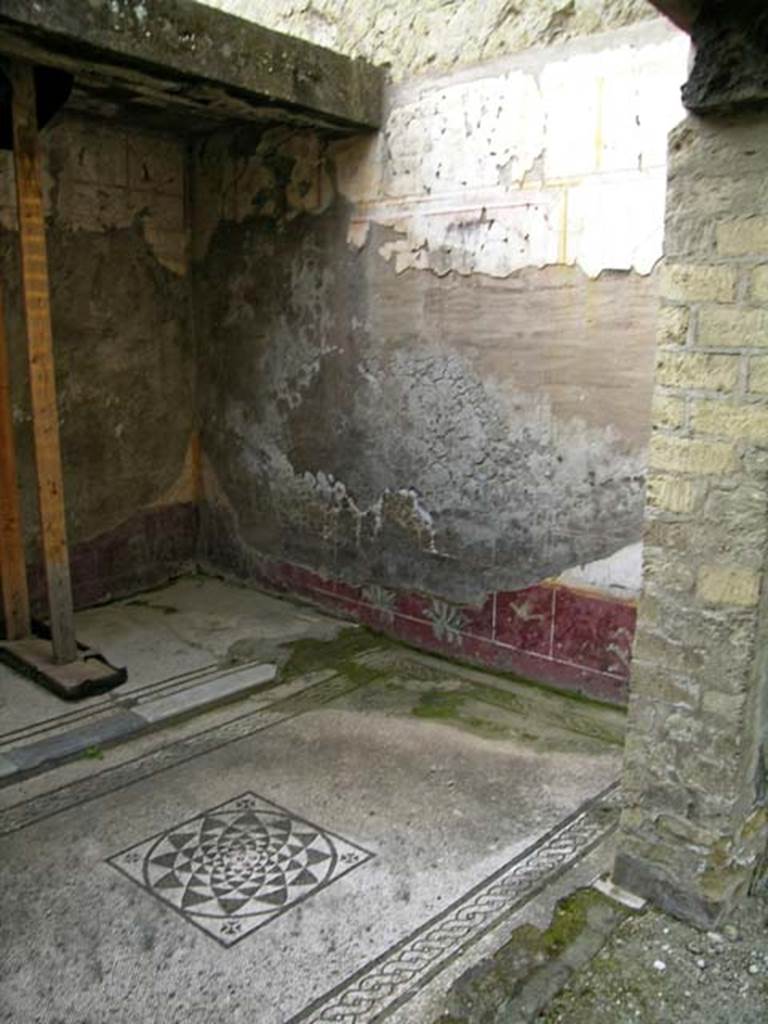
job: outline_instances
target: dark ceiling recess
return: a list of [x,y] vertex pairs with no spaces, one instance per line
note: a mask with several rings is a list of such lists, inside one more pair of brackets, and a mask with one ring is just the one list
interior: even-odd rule
[[[46,67],[36,67],[34,73],[36,93],[37,128],[42,129],[66,102],[71,94],[73,82],[72,75],[59,69]],[[9,150],[13,149],[11,102],[11,88],[9,80],[4,72],[0,62],[0,149]]]

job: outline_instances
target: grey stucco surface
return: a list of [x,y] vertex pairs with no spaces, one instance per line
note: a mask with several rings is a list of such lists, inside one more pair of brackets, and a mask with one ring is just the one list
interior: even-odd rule
[[202,439],[209,473],[206,547],[215,560],[221,547],[215,534],[235,534],[235,550],[291,561],[353,582],[405,586],[457,600],[477,600],[488,590],[524,586],[576,564],[603,557],[639,539],[643,497],[643,469],[652,373],[656,281],[633,273],[605,273],[593,281],[572,267],[530,268],[503,279],[410,271],[398,275],[377,253],[376,237],[359,252],[346,244],[348,210],[340,200],[318,215],[297,214],[264,193],[262,209],[238,221],[221,219],[196,265],[195,320],[199,338]]
[[[178,238],[183,239],[182,202],[184,182],[177,180],[153,181],[158,165],[146,156],[140,173],[141,134],[132,136],[134,146],[128,170],[126,142],[120,131],[65,117],[43,136],[51,306],[69,536],[72,545],[113,529],[169,493],[182,474],[194,422],[194,352],[187,276],[162,263],[145,227],[157,211]],[[30,561],[35,559],[37,526],[31,424],[17,237],[14,227],[12,161],[3,153],[3,187],[0,199],[0,257],[12,375],[12,397]],[[175,141],[150,135],[147,144],[151,152],[175,152]]]

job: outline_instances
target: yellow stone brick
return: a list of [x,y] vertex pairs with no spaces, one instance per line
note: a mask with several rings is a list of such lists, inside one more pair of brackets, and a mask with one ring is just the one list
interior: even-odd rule
[[693,483],[689,479],[672,476],[653,476],[648,479],[647,494],[648,507],[675,513],[683,513],[692,511],[695,503],[695,491]]
[[705,301],[728,302],[734,299],[736,287],[736,271],[733,267],[705,264],[690,264],[668,263],[663,266],[661,280],[661,294],[668,299],[680,301]]
[[749,368],[749,391],[762,394],[768,394],[768,356],[757,356],[750,359]]
[[759,599],[760,583],[760,574],[752,570],[739,568],[727,568],[716,566],[703,566],[698,573],[696,596],[705,603],[749,607],[756,605]]
[[687,336],[689,321],[689,311],[686,307],[672,306],[664,306],[660,309],[657,327],[657,341],[659,345],[678,344],[684,344]]
[[685,419],[685,403],[683,399],[655,393],[652,402],[652,422],[655,427],[666,429],[675,429],[683,426]]
[[753,442],[768,442],[768,406],[758,405],[736,405],[726,402],[712,400],[691,403],[693,432],[708,434]]
[[735,454],[733,446],[729,443],[672,437],[656,434],[652,436],[649,448],[649,465],[652,469],[699,475],[720,474],[732,470],[735,466]]
[[716,230],[717,249],[720,254],[727,256],[738,256],[747,254],[768,252],[768,217],[762,216],[752,216],[718,224]]
[[740,717],[744,709],[746,698],[744,694],[730,694],[715,690],[706,689],[703,694],[702,701],[702,709],[705,714],[710,714],[727,719],[736,719]]
[[753,273],[751,291],[753,298],[759,301],[763,301],[768,302],[768,265],[764,265],[756,268]]
[[698,331],[696,341],[697,345],[708,347],[761,347],[768,346],[768,312],[760,309],[751,309],[740,307],[711,307],[700,310]]
[[700,353],[683,353],[676,351],[660,351],[658,355],[656,377],[657,383],[667,387],[703,389],[717,391],[731,391],[737,386],[739,377],[739,357],[730,355],[711,355]]

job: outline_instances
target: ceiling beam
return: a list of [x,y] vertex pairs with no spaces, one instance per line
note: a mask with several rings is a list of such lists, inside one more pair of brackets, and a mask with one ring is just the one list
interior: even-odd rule
[[0,54],[28,59],[74,73],[77,84],[98,82],[103,93],[111,88],[124,97],[150,95],[149,103],[178,101],[191,107],[189,115],[247,118],[252,109],[273,120],[292,120],[345,131],[374,129],[380,126],[383,71],[360,59],[354,59],[294,37],[280,33],[189,0],[58,0],[54,3],[31,3],[27,0],[0,0]]

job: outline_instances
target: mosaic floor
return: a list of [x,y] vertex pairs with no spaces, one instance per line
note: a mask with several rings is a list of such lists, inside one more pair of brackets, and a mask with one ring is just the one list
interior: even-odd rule
[[[0,1021],[16,1024],[155,1024],[159,1005],[166,1024],[294,1024],[434,1024],[450,979],[505,941],[505,936],[573,875],[589,881],[617,822],[621,715],[429,660],[353,630],[302,644],[300,668],[267,692],[0,789]],[[213,619],[182,606],[164,656],[172,664],[172,645]],[[213,636],[225,654],[244,628]],[[211,608],[204,586],[194,594]]]
[[251,793],[246,793],[143,841],[108,860],[113,866],[225,946],[231,946],[297,904],[309,898],[373,856],[370,852]]

